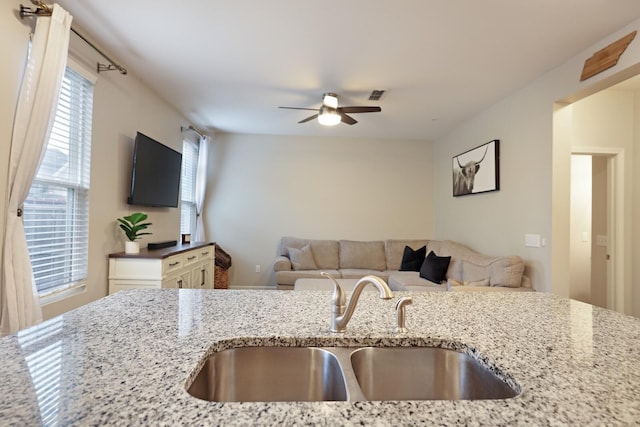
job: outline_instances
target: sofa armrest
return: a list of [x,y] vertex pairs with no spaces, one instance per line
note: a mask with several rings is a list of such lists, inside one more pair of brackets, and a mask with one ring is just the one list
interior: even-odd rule
[[277,272],[280,271],[288,271],[292,270],[292,265],[290,260],[288,257],[280,255],[276,257],[275,262],[274,260],[273,270]]

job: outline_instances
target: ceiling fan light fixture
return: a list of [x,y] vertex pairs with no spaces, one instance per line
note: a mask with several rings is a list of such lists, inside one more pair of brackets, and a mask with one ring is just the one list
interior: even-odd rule
[[320,109],[318,116],[318,122],[325,126],[334,126],[340,123],[342,119],[336,108],[329,107],[324,104]]

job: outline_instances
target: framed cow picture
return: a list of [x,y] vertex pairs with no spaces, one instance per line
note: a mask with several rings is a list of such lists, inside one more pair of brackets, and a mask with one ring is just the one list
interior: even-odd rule
[[458,196],[481,193],[499,190],[499,140],[494,140],[453,157],[453,196]]

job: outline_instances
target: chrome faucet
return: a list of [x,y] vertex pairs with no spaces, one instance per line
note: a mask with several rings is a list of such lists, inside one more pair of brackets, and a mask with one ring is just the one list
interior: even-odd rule
[[364,287],[368,284],[374,285],[379,290],[379,299],[389,299],[393,298],[393,293],[385,281],[377,276],[369,275],[362,278],[357,281],[354,288],[350,299],[347,304],[344,291],[334,278],[326,272],[320,273],[333,282],[333,292],[331,304],[331,324],[330,331],[336,333],[342,333],[346,331],[346,327],[352,316],[361,293]]

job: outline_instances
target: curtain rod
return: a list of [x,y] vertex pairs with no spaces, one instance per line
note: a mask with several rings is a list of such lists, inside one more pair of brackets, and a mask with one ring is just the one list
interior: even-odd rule
[[[81,39],[98,53],[110,63],[107,65],[97,62],[97,72],[105,71],[118,70],[121,74],[126,75],[128,70],[113,60],[85,37],[72,27],[71,26],[71,31],[77,35]],[[32,16],[51,16],[53,10],[51,6],[37,0],[29,0],[37,7],[34,9],[26,6],[20,5],[20,10],[19,12],[21,19]]]
[[181,132],[192,131],[202,138],[202,137],[206,136],[204,134],[192,125],[190,125],[187,127],[181,126]]

